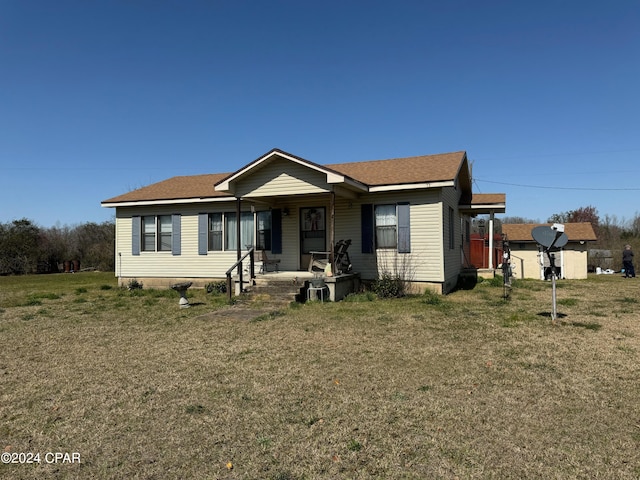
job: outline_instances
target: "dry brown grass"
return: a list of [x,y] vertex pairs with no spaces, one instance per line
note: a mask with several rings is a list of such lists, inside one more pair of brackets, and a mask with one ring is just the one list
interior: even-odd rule
[[0,278],[0,448],[14,452],[80,452],[81,465],[0,465],[0,478],[92,478],[197,479],[436,478],[640,478],[640,401],[638,397],[640,325],[637,281],[608,276],[558,283],[559,320],[551,324],[551,285],[536,281],[517,282],[509,301],[502,300],[502,288],[483,283],[471,291],[460,291],[445,297],[426,296],[384,301],[361,295],[340,303],[313,303],[247,321],[220,314],[218,298],[194,290],[191,309],[178,310],[176,292],[128,292],[117,289],[113,278],[98,274],[46,277]]

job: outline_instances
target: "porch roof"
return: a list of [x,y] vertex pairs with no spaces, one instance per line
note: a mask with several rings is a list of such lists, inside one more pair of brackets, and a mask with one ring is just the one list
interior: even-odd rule
[[502,193],[496,193],[482,194],[474,193],[471,198],[471,202],[467,204],[461,204],[460,209],[466,213],[473,215],[495,213],[506,213],[506,195]]

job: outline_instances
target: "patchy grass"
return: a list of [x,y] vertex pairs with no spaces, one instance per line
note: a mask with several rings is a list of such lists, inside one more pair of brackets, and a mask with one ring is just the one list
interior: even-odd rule
[[364,293],[343,302],[317,302],[239,319],[225,306],[224,296],[189,289],[190,309],[179,310],[176,291],[117,289],[113,276],[96,273],[83,274],[0,278],[0,449],[10,452],[79,452],[81,464],[0,465],[0,478],[204,478],[245,479],[386,478],[390,479],[459,478],[602,478],[637,479],[640,475],[640,400],[636,391],[640,370],[640,326],[636,284],[611,276],[558,282],[559,320],[551,323],[551,284],[518,280],[505,302],[501,282],[482,282],[475,288],[439,298],[428,294],[384,301]]

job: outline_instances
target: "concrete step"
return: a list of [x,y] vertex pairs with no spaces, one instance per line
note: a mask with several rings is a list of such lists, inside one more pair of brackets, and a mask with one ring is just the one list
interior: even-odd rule
[[288,303],[292,301],[301,301],[303,298],[303,294],[304,282],[292,280],[280,281],[260,279],[256,279],[255,285],[250,286],[247,290],[250,295],[255,296],[259,295],[268,297],[273,301],[279,301]]

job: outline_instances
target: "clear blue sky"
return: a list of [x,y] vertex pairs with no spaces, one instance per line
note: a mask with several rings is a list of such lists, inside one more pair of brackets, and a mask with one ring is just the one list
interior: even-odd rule
[[640,5],[636,0],[457,1],[230,1],[132,1],[0,0],[0,223],[26,217],[44,227],[110,220],[115,210],[100,207],[100,201],[175,175],[232,172],[276,147],[320,164],[378,159],[466,150],[473,163],[476,193],[506,192],[508,215],[544,220],[552,214],[593,204],[600,214],[630,219],[639,212],[640,136]]

